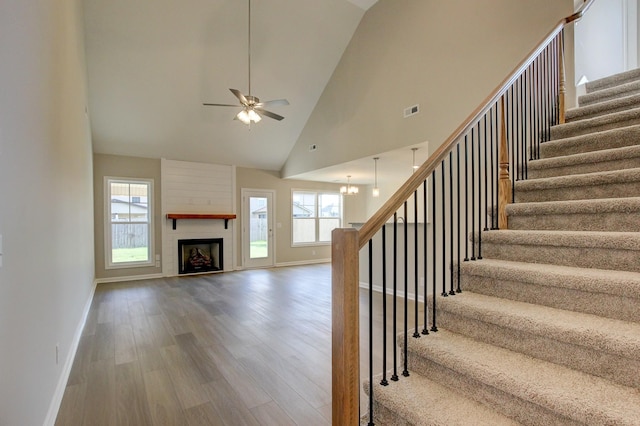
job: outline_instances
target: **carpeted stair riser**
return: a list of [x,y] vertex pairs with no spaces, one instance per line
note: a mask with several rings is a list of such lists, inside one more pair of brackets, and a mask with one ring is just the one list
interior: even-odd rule
[[573,200],[598,199],[634,197],[640,196],[640,168],[616,171],[602,172],[519,181],[515,185],[516,190],[515,203],[530,202],[539,202]]
[[531,402],[524,398],[520,398],[502,390],[486,384],[467,375],[451,369],[429,358],[416,356],[414,353],[410,353],[408,363],[409,369],[413,374],[417,373],[430,378],[437,383],[443,384],[459,394],[485,405],[525,425],[531,426],[566,425],[584,426],[581,422],[571,420],[539,405]]
[[[374,377],[374,423],[387,426],[394,425],[402,426],[407,425],[453,425],[468,426],[470,419],[474,419],[474,425],[499,426],[516,426],[518,423],[474,401],[463,397],[443,386],[417,374],[406,377],[402,376],[399,381],[389,381],[389,385],[385,386],[380,385],[381,375]],[[364,384],[365,394],[369,395],[368,379]],[[368,420],[368,411],[362,420]]]
[[586,83],[585,88],[587,93],[593,93],[593,92],[606,89],[635,81],[640,79],[640,69],[635,69],[627,71]]
[[[608,335],[602,331],[625,325],[640,336],[640,326],[622,323],[615,320],[601,320],[602,326],[595,330],[576,330],[571,327],[562,327],[563,324],[549,325],[537,320],[534,316],[506,314],[497,310],[486,309],[452,299],[468,299],[475,296],[470,291],[439,301],[437,322],[438,326],[467,337],[570,368],[610,380],[626,386],[640,386],[640,376],[628,374],[628,371],[640,371],[640,345],[638,341],[619,341],[615,339],[607,339]],[[570,321],[579,321],[579,314],[565,315],[567,324],[571,325]],[[549,315],[559,316],[564,312],[558,311]],[[509,303],[526,306],[520,302],[506,302],[502,305]],[[551,311],[554,309],[546,307],[538,309]],[[480,294],[479,298],[489,298]]]
[[439,327],[439,331],[418,339],[408,338],[409,370],[420,374],[449,387],[458,393],[488,405],[507,416],[527,425],[584,424],[637,425],[637,420],[640,416],[640,394],[633,388],[617,384],[601,378],[565,367],[481,342],[453,333],[443,327]]
[[602,172],[636,168],[640,168],[640,145],[624,147],[558,157],[547,159],[533,160],[528,163],[527,172],[528,179],[536,179],[581,174]]
[[584,200],[530,203],[517,203],[506,206],[509,230],[554,230],[632,232],[640,232],[640,197],[608,200]]
[[[566,231],[504,231],[483,232],[481,252],[483,258],[577,267],[640,272],[640,234],[632,233],[588,232],[588,233]],[[479,243],[476,237],[476,245]]]
[[554,282],[549,282],[550,285],[543,286],[527,281],[527,277],[523,276],[518,280],[516,276],[509,279],[496,279],[490,276],[482,275],[474,275],[470,272],[464,271],[461,278],[461,286],[463,292],[470,291],[490,296],[529,303],[533,303],[545,306],[625,321],[640,322],[640,313],[637,308],[640,303],[640,299],[636,299],[625,296],[621,296],[613,294],[595,293],[563,287],[553,287]]
[[617,98],[612,100],[591,105],[583,107],[574,108],[566,111],[565,116],[566,123],[597,117],[611,113],[619,112],[629,109],[640,107],[640,94]]
[[627,83],[604,89],[595,91],[578,97],[578,103],[580,107],[587,106],[597,103],[603,102],[622,97],[634,95],[640,93],[640,81],[632,81]]
[[572,137],[615,129],[623,127],[627,127],[640,124],[640,108],[627,110],[606,115],[553,126],[551,129],[551,139],[555,140]]
[[640,144],[640,126],[639,125],[609,130],[592,134],[549,141],[545,142],[540,145],[540,156],[544,159],[589,152],[630,146],[635,146]]

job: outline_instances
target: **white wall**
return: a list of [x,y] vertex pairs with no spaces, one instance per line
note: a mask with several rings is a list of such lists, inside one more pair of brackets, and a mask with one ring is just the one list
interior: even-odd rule
[[[94,268],[93,255],[92,157],[88,118],[85,114],[86,82],[80,3],[75,0],[3,0],[0,4],[0,233],[2,237],[2,265],[0,272],[0,424],[10,426],[53,424],[66,380],[84,312],[93,290]],[[59,360],[56,364],[56,345],[59,345]]]
[[638,48],[637,31],[637,0],[596,0],[583,18],[576,24],[574,33],[575,41],[575,81],[579,82],[584,76],[588,82],[637,67]]
[[235,214],[235,166],[217,165],[212,164],[177,161],[161,159],[162,190],[162,221],[163,257],[162,270],[164,276],[173,276],[178,274],[178,239],[223,238],[223,258],[225,271],[231,271],[236,263],[233,258],[235,251],[234,229],[238,226],[237,219],[229,220],[225,230],[224,220],[190,220],[186,219],[177,221],[175,231],[173,227],[173,220],[165,218],[167,213]]
[[[473,0],[379,0],[364,16],[282,170],[282,177],[288,177],[384,152],[428,141],[434,151],[452,132],[513,69],[536,44],[562,19],[573,12],[573,0]],[[408,120],[403,118],[403,108],[420,103],[420,115]],[[307,147],[313,143],[319,147],[311,153]]]

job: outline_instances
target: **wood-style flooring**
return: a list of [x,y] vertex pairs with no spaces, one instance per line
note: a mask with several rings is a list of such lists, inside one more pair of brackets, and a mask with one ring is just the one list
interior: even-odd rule
[[[229,425],[327,425],[331,423],[331,272],[329,264],[254,270],[98,285],[78,349],[56,422],[57,426],[70,425]],[[361,330],[367,331],[368,293],[361,291]],[[388,359],[390,364],[395,340],[389,331]],[[380,330],[382,314],[374,312],[376,329]],[[362,366],[367,368],[367,351],[361,350]],[[376,371],[380,372],[381,354],[375,356]],[[365,333],[360,341],[363,348],[369,347]],[[366,378],[368,369],[360,373]]]

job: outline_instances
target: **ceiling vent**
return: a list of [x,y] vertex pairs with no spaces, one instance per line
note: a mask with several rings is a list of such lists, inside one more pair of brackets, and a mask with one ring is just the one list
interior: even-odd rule
[[418,104],[411,106],[404,109],[404,118],[406,118],[416,114],[419,112],[419,104]]

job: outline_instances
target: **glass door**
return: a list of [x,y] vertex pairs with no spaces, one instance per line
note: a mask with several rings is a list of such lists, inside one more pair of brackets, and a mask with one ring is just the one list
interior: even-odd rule
[[274,265],[273,212],[273,207],[274,191],[268,190],[254,190],[242,189],[243,209],[243,227],[242,231],[243,249],[243,265],[245,268],[268,267]]

